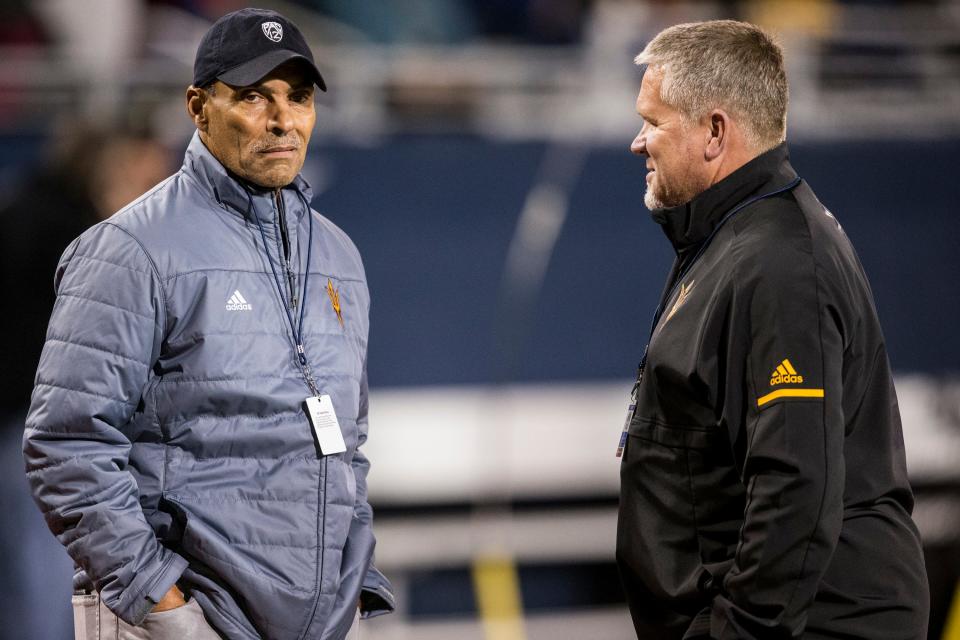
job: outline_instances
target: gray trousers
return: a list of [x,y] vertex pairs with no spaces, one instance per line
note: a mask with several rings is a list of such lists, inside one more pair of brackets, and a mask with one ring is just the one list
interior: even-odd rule
[[140,626],[133,626],[121,620],[105,606],[98,595],[94,593],[89,595],[74,595],[72,601],[74,618],[75,640],[221,640],[221,636],[208,625],[198,602],[192,599],[184,606],[161,612],[148,614]]
[[[104,605],[95,592],[89,595],[74,595],[72,600],[75,632],[75,640],[221,640],[221,636],[206,622],[200,607],[194,599],[189,600],[185,606],[157,613],[148,614],[141,626],[133,626],[121,620]],[[359,640],[359,609],[346,640]]]

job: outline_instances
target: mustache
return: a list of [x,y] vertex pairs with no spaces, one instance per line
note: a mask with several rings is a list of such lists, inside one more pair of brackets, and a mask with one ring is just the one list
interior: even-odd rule
[[271,138],[263,140],[259,140],[254,143],[252,147],[252,152],[260,152],[265,151],[279,147],[291,147],[298,150],[302,145],[299,136],[293,135]]

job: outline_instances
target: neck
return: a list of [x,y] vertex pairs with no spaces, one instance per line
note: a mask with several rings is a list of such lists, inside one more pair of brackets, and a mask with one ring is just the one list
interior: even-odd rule
[[733,145],[719,156],[715,161],[710,174],[710,187],[718,183],[758,156],[763,152],[748,147],[745,145]]

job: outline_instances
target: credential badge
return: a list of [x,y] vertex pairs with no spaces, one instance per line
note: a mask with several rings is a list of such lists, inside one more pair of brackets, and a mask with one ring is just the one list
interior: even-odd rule
[[273,42],[281,42],[283,35],[283,29],[281,24],[277,22],[269,21],[261,23],[262,29],[266,37]]

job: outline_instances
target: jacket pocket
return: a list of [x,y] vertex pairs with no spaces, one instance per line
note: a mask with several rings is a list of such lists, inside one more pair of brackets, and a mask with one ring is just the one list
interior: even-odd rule
[[629,428],[629,434],[641,440],[676,449],[715,449],[718,445],[722,445],[726,434],[718,427],[680,426],[669,425],[650,418],[634,417]]
[[188,638],[192,640],[219,640],[220,636],[207,622],[199,605],[195,599],[191,599],[185,605],[172,609],[160,612],[153,612],[148,614],[141,625],[151,639],[164,640],[175,640]]
[[744,490],[737,472],[726,431],[719,427],[677,427],[643,417],[632,420],[629,430],[630,437],[622,474],[624,493],[633,504],[630,508],[638,513],[635,526],[640,528],[641,536],[647,539],[654,555],[647,569],[657,576],[672,575],[673,582],[663,585],[663,591],[676,595],[683,594],[697,601],[698,597],[712,597],[729,561],[735,553],[744,506]]

